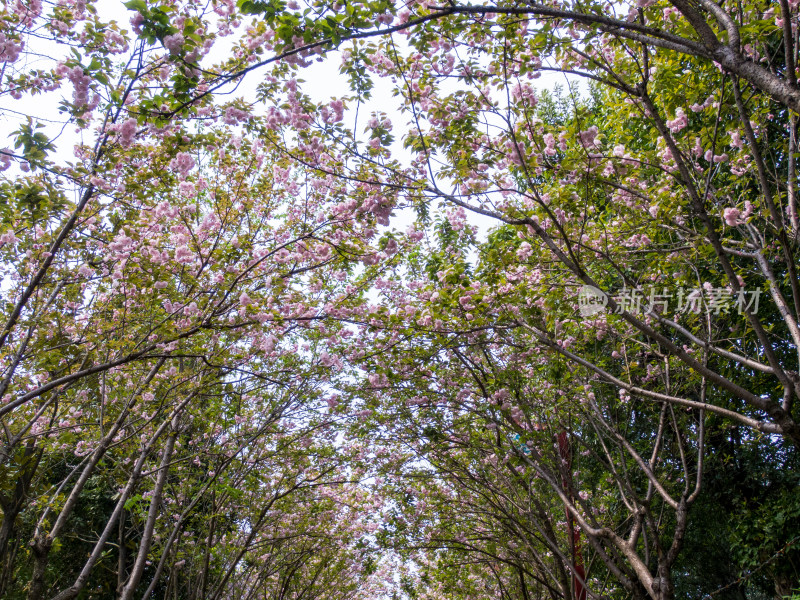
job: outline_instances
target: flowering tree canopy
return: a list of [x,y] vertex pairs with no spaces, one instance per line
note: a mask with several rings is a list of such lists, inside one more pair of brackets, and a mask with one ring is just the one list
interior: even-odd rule
[[800,587],[800,411],[800,223],[797,174],[798,4],[660,0],[628,2],[437,2],[290,0],[133,0],[118,6],[82,0],[14,0],[0,11],[0,106],[9,140],[0,153],[0,512],[0,596],[11,598],[454,598],[784,598]]

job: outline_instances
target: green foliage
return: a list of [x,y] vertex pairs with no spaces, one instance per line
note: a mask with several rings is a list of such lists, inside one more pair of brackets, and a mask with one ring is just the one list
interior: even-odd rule
[[21,223],[31,226],[45,223],[51,219],[57,217],[67,205],[67,201],[62,191],[45,177],[21,177],[12,182],[4,181],[0,182],[0,218],[6,227]]

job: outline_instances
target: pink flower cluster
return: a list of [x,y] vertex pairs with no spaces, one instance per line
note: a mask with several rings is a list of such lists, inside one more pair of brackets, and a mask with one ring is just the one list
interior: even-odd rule
[[194,262],[194,255],[187,245],[181,245],[176,248],[175,253],[175,259],[177,263],[184,264],[188,264]]
[[715,163],[726,162],[729,160],[729,155],[726,153],[719,155],[714,154],[711,150],[706,150],[704,157],[706,161]]
[[21,0],[16,0],[10,8],[11,13],[20,17],[21,24],[25,27],[32,27],[34,22],[42,13],[42,2],[39,0],[28,0],[26,3]]
[[549,156],[553,156],[557,153],[556,148],[556,141],[554,136],[552,133],[548,133],[544,136],[543,141],[545,142],[546,146],[544,150],[545,155]]
[[131,16],[130,23],[135,34],[142,34],[142,29],[141,27],[145,20],[143,15],[137,11],[132,18]]
[[187,197],[194,197],[196,194],[196,189],[195,185],[189,182],[184,181],[179,184],[179,191],[182,196]]
[[59,63],[55,70],[56,74],[59,76],[68,78],[74,86],[73,97],[73,102],[76,107],[87,107],[89,110],[95,108],[99,102],[99,96],[95,95],[90,105],[89,98],[89,86],[91,82],[90,76],[86,74],[82,66],[78,65],[70,67],[63,63]]
[[512,98],[517,102],[522,101],[532,107],[536,106],[538,101],[535,95],[535,90],[531,85],[526,83],[527,84],[517,84],[512,87],[511,94]]
[[310,121],[313,121],[313,115],[299,102],[297,94],[297,83],[294,79],[286,83],[287,97],[289,107],[283,110],[281,110],[274,106],[269,107],[267,114],[267,124],[270,129],[276,129],[282,125],[288,124],[298,129],[303,130],[308,129]]
[[731,138],[730,145],[740,150],[744,148],[744,143],[739,132],[737,131],[733,131],[729,133]]
[[11,159],[10,155],[12,150],[6,148],[0,151],[0,172],[7,170],[11,165]]
[[15,235],[13,231],[9,231],[0,235],[0,247],[1,247],[7,244],[13,244],[19,241]]
[[596,139],[599,132],[597,126],[593,126],[588,129],[579,133],[579,137],[581,145],[585,148],[593,147],[598,146]]
[[175,55],[180,52],[184,44],[185,40],[183,35],[179,32],[164,37],[163,42],[164,47],[168,50],[171,55]]
[[20,54],[23,48],[24,44],[22,41],[18,41],[8,38],[4,33],[0,33],[0,63],[12,63],[18,60]]
[[115,125],[115,126],[111,128],[119,134],[118,141],[123,148],[129,148],[132,144],[138,128],[138,124],[136,118],[130,118],[120,124]]
[[522,242],[516,252],[517,257],[522,261],[527,260],[533,254],[533,250],[529,242]]
[[688,126],[688,117],[682,108],[677,108],[676,115],[675,119],[667,121],[666,124],[669,128],[672,133],[676,133]]
[[107,52],[111,54],[121,54],[127,51],[129,47],[127,38],[115,31],[111,30],[105,32],[104,41],[104,46]]
[[723,212],[723,218],[726,224],[732,227],[744,224],[751,215],[754,208],[751,202],[747,201],[745,203],[745,210],[741,211],[734,207],[725,208]]
[[157,205],[154,210],[154,218],[165,218],[171,220],[175,219],[179,214],[179,210],[168,203],[169,202],[164,201]]
[[250,113],[244,110],[233,107],[226,108],[225,114],[223,118],[223,123],[230,125],[236,125],[240,122],[246,121],[251,117]]
[[522,166],[525,160],[525,156],[520,145],[513,140],[508,140],[506,143],[506,147],[508,154],[508,159],[514,164],[518,166]]
[[235,10],[235,3],[231,0],[222,0],[224,1],[215,4],[214,11],[217,14],[223,17],[228,17],[234,14]]
[[703,104],[694,103],[689,109],[696,113],[700,112],[710,107],[718,104],[715,101],[713,96],[709,96],[704,102]]
[[170,166],[177,171],[181,180],[185,179],[190,171],[195,165],[194,159],[187,152],[179,152],[176,156],[170,163]]
[[634,234],[627,240],[623,244],[623,245],[631,248],[635,248],[647,246],[651,243],[651,239],[645,234]]
[[327,106],[321,106],[320,113],[324,122],[328,123],[333,122],[339,122],[343,120],[344,106],[343,102],[340,100],[335,100],[330,103],[330,108]]

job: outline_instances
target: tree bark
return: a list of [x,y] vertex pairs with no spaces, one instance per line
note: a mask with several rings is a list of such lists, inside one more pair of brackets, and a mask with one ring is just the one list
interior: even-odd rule
[[[175,431],[168,439],[164,449],[156,484],[154,488],[142,537],[131,574],[120,595],[118,600],[131,600],[133,594],[141,579],[145,566],[150,547],[152,543],[154,530],[159,510],[163,490],[169,470],[168,466],[171,459],[177,435]],[[176,423],[173,421],[173,429],[176,430]]]

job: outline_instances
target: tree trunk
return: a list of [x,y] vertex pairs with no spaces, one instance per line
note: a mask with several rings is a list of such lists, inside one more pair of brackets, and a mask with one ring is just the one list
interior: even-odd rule
[[48,562],[50,548],[49,544],[36,543],[33,547],[32,551],[34,558],[34,566],[27,597],[27,600],[39,600],[43,597],[44,591],[45,575]]
[[125,530],[127,511],[123,508],[120,518],[118,534],[118,546],[119,550],[118,555],[117,580],[117,586],[116,591],[118,595],[121,593],[127,580],[127,552]]
[[[155,487],[151,499],[147,518],[138,551],[130,577],[119,596],[119,600],[131,600],[143,574],[148,553],[152,542],[163,490],[169,469],[169,465],[174,447],[177,433],[173,433],[168,439],[164,449]],[[177,418],[173,422],[173,429],[177,429]]]

